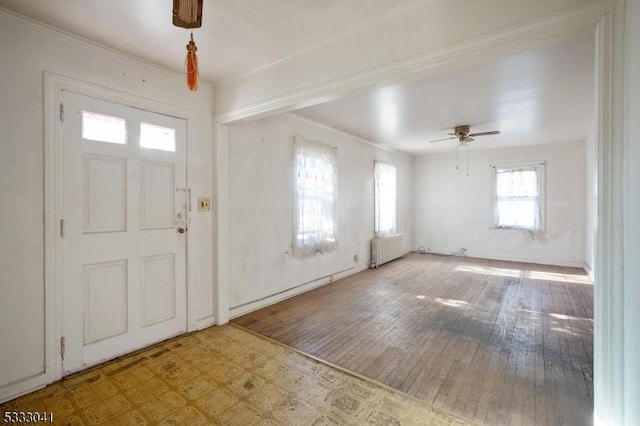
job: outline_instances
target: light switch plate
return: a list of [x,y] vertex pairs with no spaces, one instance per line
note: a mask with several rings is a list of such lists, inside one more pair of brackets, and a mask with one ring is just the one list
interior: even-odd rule
[[209,212],[211,207],[210,206],[210,199],[208,198],[198,198],[198,211],[201,212]]

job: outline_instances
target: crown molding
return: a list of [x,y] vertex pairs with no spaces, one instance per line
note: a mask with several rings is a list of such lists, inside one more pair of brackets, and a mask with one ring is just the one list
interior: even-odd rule
[[319,122],[299,115],[293,112],[286,112],[284,115],[293,119],[318,127],[331,132],[354,140],[360,143],[365,144],[378,149],[390,152],[397,155],[403,156],[410,159],[412,156],[406,153],[368,140],[325,124]]

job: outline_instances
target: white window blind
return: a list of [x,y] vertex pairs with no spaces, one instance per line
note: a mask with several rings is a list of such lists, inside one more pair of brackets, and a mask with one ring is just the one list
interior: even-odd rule
[[375,203],[374,220],[374,231],[376,237],[385,237],[396,233],[396,170],[395,166],[379,161],[374,161],[374,178],[375,190],[374,199]]
[[294,166],[293,175],[294,195],[294,235],[293,252],[296,257],[303,258],[320,253],[331,252],[337,248],[336,227],[337,166],[337,156],[336,148],[320,143],[307,141],[297,136],[294,141]]
[[541,229],[543,220],[542,185],[544,173],[544,163],[533,165],[503,167],[494,166],[495,198],[494,202],[495,214],[495,226],[499,228],[510,228],[536,231]]

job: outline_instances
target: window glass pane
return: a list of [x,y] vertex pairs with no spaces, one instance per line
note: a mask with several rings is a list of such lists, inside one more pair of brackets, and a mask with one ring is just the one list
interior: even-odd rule
[[523,200],[498,200],[497,205],[498,227],[511,227],[533,229],[536,225],[536,218],[537,200],[533,199]]
[[300,222],[300,228],[297,237],[299,241],[317,242],[321,240],[322,236],[322,219],[314,212],[321,212],[322,208],[320,200],[314,199],[300,199],[300,209],[299,214],[301,219]]
[[295,150],[294,159],[294,241],[294,255],[301,258],[316,254],[333,251],[336,247],[336,223],[335,214],[336,192],[336,173],[337,165],[335,149],[323,144],[297,140],[294,145]]
[[497,171],[497,193],[498,197],[529,197],[538,195],[537,172],[534,170],[526,170],[522,171]]
[[145,123],[141,123],[140,128],[140,146],[143,148],[155,149],[160,150],[174,152],[176,151],[175,135],[175,129],[174,129]]
[[88,111],[82,111],[82,138],[95,141],[120,144],[126,144],[126,123],[124,119],[117,117],[100,114]]
[[396,232],[396,168],[392,165],[376,161],[374,168],[375,200],[375,210],[374,215],[375,234],[379,237],[391,235]]

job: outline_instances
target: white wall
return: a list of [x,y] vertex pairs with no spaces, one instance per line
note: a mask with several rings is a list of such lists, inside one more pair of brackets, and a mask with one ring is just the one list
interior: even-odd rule
[[[280,115],[230,127],[229,153],[230,275],[229,296],[232,316],[263,305],[268,301],[251,303],[276,294],[287,295],[286,290],[346,270],[350,273],[367,267],[370,257],[370,240],[373,235],[373,159],[385,160],[396,166],[398,187],[397,231],[405,234],[405,251],[411,250],[413,175],[412,161],[410,157],[383,150],[290,115]],[[292,208],[291,173],[293,153],[293,135],[300,135],[309,140],[318,141],[338,147],[338,196],[337,209],[339,250],[303,260],[296,259],[291,255],[292,233]],[[354,262],[354,255],[359,255],[359,260]]]
[[[191,174],[194,196],[211,196],[212,179],[211,124],[213,90],[209,84],[203,83],[198,94],[188,93],[180,75],[132,59],[16,17],[0,10],[0,153],[0,197],[3,207],[0,211],[0,332],[0,401],[17,392],[27,390],[21,388],[42,384],[47,380],[45,366],[53,360],[45,360],[45,345],[51,345],[50,335],[45,335],[44,210],[44,106],[43,71],[49,71],[114,90],[190,110],[194,118],[190,124],[189,149],[196,152],[198,162]],[[196,227],[202,232],[193,236],[197,253],[195,274],[199,305],[195,317],[204,318],[213,314],[212,285],[212,236],[211,213],[195,215]]]
[[[456,170],[455,154],[416,157],[414,164],[415,245],[441,252],[453,252],[466,247],[468,256],[582,267],[584,260],[585,155],[583,142],[570,142],[518,148],[487,150],[470,150],[469,155],[469,176],[466,176],[466,151],[460,150],[460,169]],[[491,229],[493,221],[491,182],[492,176],[490,165],[494,163],[524,162],[546,160],[546,232],[534,238],[520,231]]]

